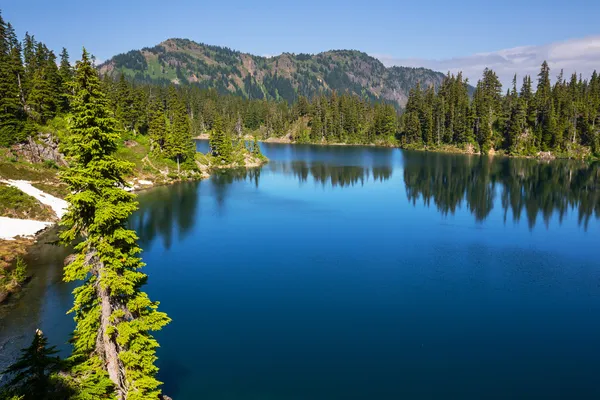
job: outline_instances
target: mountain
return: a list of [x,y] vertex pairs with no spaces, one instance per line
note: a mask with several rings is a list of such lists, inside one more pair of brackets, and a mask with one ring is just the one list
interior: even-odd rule
[[409,90],[419,83],[425,87],[433,84],[437,88],[444,78],[444,74],[423,68],[394,67],[386,68],[379,60],[359,51],[349,50],[328,51],[314,55],[285,53],[274,57],[262,57],[236,51],[227,48],[197,43],[186,39],[169,39],[156,46],[120,54],[98,66],[101,74],[117,75],[121,73],[139,82],[191,84],[207,88],[214,88],[223,93],[233,93],[249,98],[282,99],[292,103],[300,94],[309,97],[321,92],[326,93],[333,91],[354,93],[372,100],[384,100],[403,107],[407,102]]

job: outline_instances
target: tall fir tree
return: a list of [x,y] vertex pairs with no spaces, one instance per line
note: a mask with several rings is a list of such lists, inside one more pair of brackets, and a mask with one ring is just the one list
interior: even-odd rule
[[59,353],[54,346],[48,346],[48,340],[40,330],[36,330],[34,337],[30,346],[22,350],[19,358],[3,372],[11,378],[5,387],[6,391],[9,396],[17,396],[24,400],[37,400],[65,398],[66,393],[58,391],[55,385],[51,384],[51,375],[59,370],[61,366],[61,359],[55,355]]
[[72,372],[80,399],[104,398],[113,393],[118,400],[137,400],[156,399],[160,393],[160,383],[155,377],[157,372],[155,350],[159,345],[149,332],[159,330],[170,321],[165,313],[157,311],[158,303],[152,301],[141,289],[148,277],[139,270],[143,265],[138,255],[142,251],[138,246],[135,232],[126,228],[127,219],[136,209],[135,195],[122,189],[126,184],[124,176],[132,170],[132,165],[115,157],[119,135],[116,121],[112,118],[96,71],[85,48],[81,60],[76,63],[73,87],[75,94],[71,102],[72,114],[69,139],[63,149],[71,165],[62,175],[63,181],[68,184],[71,194],[66,197],[70,207],[60,223],[66,228],[60,237],[67,243],[78,242],[75,246],[76,258],[64,269],[64,280],[83,282],[74,292],[74,305],[71,311],[77,324],[73,337]]
[[221,164],[230,164],[232,161],[232,154],[233,152],[231,139],[227,133],[222,119],[220,115],[217,115],[214,121],[212,130],[210,134],[210,147],[212,155],[218,159]]
[[64,112],[69,112],[69,99],[72,94],[73,69],[70,63],[69,59],[69,55],[67,49],[63,47],[60,56],[59,74],[61,83],[60,94],[60,104],[59,109]]
[[165,112],[163,99],[156,97],[150,102],[149,117],[149,126],[148,133],[151,143],[151,151],[157,154],[161,153],[164,149],[167,135],[167,129]]
[[190,123],[185,102],[179,96],[174,87],[170,87],[168,101],[170,125],[165,147],[169,156],[177,161],[178,173],[180,172],[180,163],[192,158],[195,151],[193,141],[191,137],[190,127]]
[[21,99],[18,76],[19,71],[16,61],[14,34],[11,27],[5,23],[0,13],[0,146],[7,146],[21,140],[25,117],[24,111]]

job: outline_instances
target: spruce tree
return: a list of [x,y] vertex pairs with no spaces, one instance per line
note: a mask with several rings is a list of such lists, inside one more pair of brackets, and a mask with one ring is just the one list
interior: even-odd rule
[[42,43],[38,43],[36,50],[36,68],[33,74],[29,96],[27,101],[30,108],[30,115],[35,121],[43,124],[56,115],[60,109],[62,89],[62,85],[56,61],[55,55],[50,51]]
[[36,330],[33,340],[30,346],[21,350],[21,355],[18,360],[2,372],[9,375],[11,379],[6,386],[10,395],[22,396],[22,400],[39,400],[51,398],[55,391],[51,386],[50,375],[59,370],[61,363],[60,357],[55,356],[58,352],[53,345],[49,347],[47,339],[40,330]]
[[170,122],[169,131],[165,147],[166,147],[169,156],[177,161],[178,173],[180,172],[180,163],[193,157],[195,151],[194,147],[194,143],[191,137],[189,116],[187,112],[186,105],[176,92],[172,86],[169,91],[169,105]]
[[59,72],[61,84],[60,103],[60,110],[64,112],[69,111],[69,98],[72,93],[71,87],[73,78],[73,69],[69,61],[69,54],[64,46],[60,55],[60,61]]
[[262,157],[262,153],[260,147],[257,136],[255,135],[253,139],[253,143],[252,152],[255,157]]
[[151,143],[151,151],[158,154],[164,150],[167,133],[167,129],[164,104],[161,98],[154,98],[150,104],[149,117],[148,116],[149,122],[148,133]]
[[220,115],[217,114],[214,119],[213,128],[210,134],[210,144],[211,154],[218,159],[219,163],[224,164],[230,164],[232,161],[232,152],[233,152],[231,140],[225,130],[223,121]]
[[61,223],[66,229],[60,237],[66,242],[78,241],[75,246],[76,258],[64,270],[64,281],[83,281],[74,291],[74,305],[71,311],[77,324],[73,336],[72,373],[81,399],[103,398],[112,393],[119,400],[156,399],[160,393],[159,382],[155,377],[157,372],[155,350],[159,345],[149,332],[159,330],[170,321],[166,314],[157,311],[158,303],[152,301],[141,289],[148,277],[139,270],[144,265],[138,256],[141,250],[138,246],[135,232],[126,228],[127,219],[137,208],[135,195],[124,190],[126,184],[124,176],[132,170],[132,164],[118,159],[114,156],[119,138],[116,121],[111,117],[104,94],[101,90],[98,75],[85,48],[81,60],[76,65],[73,87],[75,93],[71,101],[72,116],[69,140],[63,149],[71,165],[62,175],[63,181],[68,184],[71,194],[66,198],[70,206]]
[[6,24],[0,14],[0,146],[7,146],[20,140],[25,116],[21,101],[17,71],[16,58],[14,50],[14,40],[12,40],[12,28]]

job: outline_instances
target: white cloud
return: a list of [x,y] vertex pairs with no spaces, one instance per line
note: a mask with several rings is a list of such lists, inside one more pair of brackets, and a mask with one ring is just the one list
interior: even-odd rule
[[583,38],[574,39],[537,46],[523,46],[486,53],[478,53],[470,56],[439,60],[417,59],[402,59],[387,55],[373,55],[378,58],[387,66],[392,65],[429,68],[438,71],[455,73],[462,71],[464,76],[468,77],[471,84],[475,85],[480,78],[485,67],[490,68],[496,72],[505,88],[510,87],[514,73],[518,74],[518,86],[520,87],[523,76],[527,74],[535,78],[543,61],[547,60],[551,69],[552,78],[556,77],[563,68],[564,75],[567,80],[574,71],[588,79],[595,69],[600,71],[600,35]]

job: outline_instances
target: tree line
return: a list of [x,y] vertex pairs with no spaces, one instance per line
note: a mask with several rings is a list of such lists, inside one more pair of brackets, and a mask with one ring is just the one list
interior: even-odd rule
[[600,113],[600,78],[595,70],[590,79],[584,79],[575,73],[567,80],[561,71],[552,86],[548,63],[543,61],[535,86],[530,76],[525,75],[519,88],[515,74],[511,87],[504,93],[500,82],[494,71],[486,68],[471,99],[468,95],[467,81],[460,72],[457,76],[448,74],[437,92],[430,88],[417,87],[410,91],[406,111],[402,117],[401,144],[432,147],[447,144],[463,146],[474,145],[484,153],[494,150],[502,150],[511,155],[534,155],[538,152],[551,151],[558,154],[574,151],[583,146],[590,148],[595,155],[600,151],[599,133]]
[[[595,71],[589,79],[574,74],[567,80],[561,71],[552,85],[549,66],[544,61],[535,83],[530,76],[524,76],[519,88],[516,74],[510,87],[505,93],[497,76],[491,69],[485,69],[472,95],[468,81],[459,73],[455,75],[448,74],[439,88],[417,86],[410,90],[405,110],[397,110],[394,105],[384,102],[374,102],[353,94],[335,92],[307,97],[296,95],[294,103],[263,99],[249,99],[193,85],[164,85],[131,82],[122,75],[115,79],[108,73],[102,78],[101,87],[107,97],[109,110],[122,130],[150,136],[153,150],[180,163],[193,160],[194,147],[191,139],[218,129],[216,142],[227,146],[243,135],[250,134],[265,139],[284,136],[297,143],[345,143],[395,145],[408,148],[442,148],[447,145],[487,153],[492,150],[514,155],[535,155],[541,152],[552,152],[559,155],[585,154],[588,149],[594,154],[600,153],[600,78]],[[72,93],[73,72],[67,51],[63,48],[58,65],[56,55],[33,36],[26,34],[23,42],[18,41],[10,23],[5,23],[0,17],[0,145],[6,146],[23,140],[53,118],[70,112],[69,97]]]

